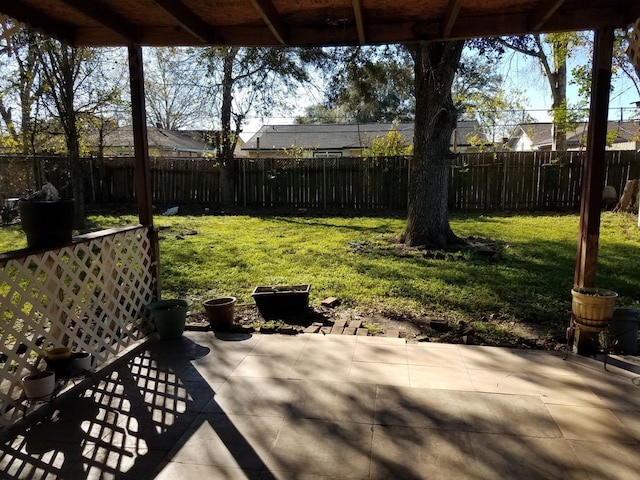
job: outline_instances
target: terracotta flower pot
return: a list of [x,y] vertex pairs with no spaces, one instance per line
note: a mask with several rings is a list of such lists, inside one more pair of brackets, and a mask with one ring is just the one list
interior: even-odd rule
[[231,329],[233,325],[234,313],[234,305],[236,302],[236,297],[222,297],[220,298],[210,299],[203,302],[206,314],[213,331],[227,331]]

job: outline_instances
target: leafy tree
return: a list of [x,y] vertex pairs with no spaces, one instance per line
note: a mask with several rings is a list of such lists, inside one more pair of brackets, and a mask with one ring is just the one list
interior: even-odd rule
[[397,129],[397,123],[392,126],[389,132],[384,136],[371,139],[369,147],[363,149],[362,156],[367,157],[390,156],[401,156],[410,155],[413,150],[413,146]]
[[329,107],[323,104],[315,104],[305,108],[305,114],[301,116],[296,116],[294,123],[299,124],[333,124],[340,123],[344,120],[344,115]]
[[531,117],[525,113],[524,96],[522,92],[515,90],[506,91],[503,87],[503,76],[497,72],[497,63],[494,59],[472,54],[473,50],[465,49],[453,85],[453,100],[461,116],[469,120],[476,120],[482,127],[471,136],[467,138],[472,145],[481,150],[485,148],[487,140],[494,149],[503,143],[503,139],[509,136],[517,123],[531,121]]
[[[3,142],[5,146],[14,151],[26,154],[32,154],[36,152],[37,118],[41,106],[40,98],[45,88],[40,74],[41,66],[38,61],[36,44],[37,35],[28,29],[5,24],[4,28],[15,31],[11,37],[11,44],[2,50],[3,58],[0,92],[0,115],[6,127],[7,135]],[[17,119],[12,108],[17,105],[19,112]]]
[[48,100],[46,106],[59,123],[64,133],[66,148],[70,163],[70,172],[72,191],[75,201],[75,217],[74,221],[76,229],[83,229],[85,224],[84,205],[84,185],[80,157],[80,140],[83,119],[93,115],[102,108],[120,96],[120,90],[117,85],[110,85],[105,80],[110,76],[100,68],[112,63],[101,61],[103,51],[86,48],[72,48],[52,39],[40,39],[36,42],[38,58],[41,65],[43,78],[47,88],[45,92]]
[[263,48],[213,47],[204,50],[200,59],[206,66],[213,90],[212,98],[218,98],[220,102],[219,116],[221,128],[218,153],[218,158],[223,166],[223,201],[230,204],[233,199],[232,186],[236,171],[236,164],[233,160],[233,154],[246,117],[251,110],[266,115],[279,108],[287,107],[291,102],[295,102],[297,89],[302,85],[310,81],[310,71],[307,67],[322,63],[324,53],[319,49]]
[[334,55],[337,59],[337,68],[328,88],[327,106],[340,113],[346,122],[370,123],[375,122],[392,122],[398,120],[413,120],[415,105],[412,58],[406,48],[401,45],[390,45],[383,47],[358,47],[335,50]]
[[145,49],[145,96],[148,121],[155,126],[172,130],[187,128],[197,124],[206,118],[206,107],[213,104],[216,97],[210,98],[211,91],[204,82],[206,78],[206,71],[201,70],[198,60],[198,51],[191,48],[160,47]]
[[498,40],[502,46],[537,59],[549,84],[552,98],[553,134],[552,140],[553,144],[552,149],[562,151],[567,149],[566,139],[569,110],[567,103],[567,61],[576,47],[584,44],[584,35],[574,32],[566,33],[552,33],[541,36],[540,34],[533,34],[517,37],[509,37]]

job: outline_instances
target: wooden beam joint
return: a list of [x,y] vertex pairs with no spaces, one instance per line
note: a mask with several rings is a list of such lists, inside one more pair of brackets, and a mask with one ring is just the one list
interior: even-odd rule
[[262,17],[264,21],[280,44],[284,45],[288,45],[288,34],[287,29],[277,11],[270,0],[250,0],[256,10]]
[[532,32],[537,32],[541,30],[544,25],[556,12],[563,4],[566,0],[541,0],[533,9],[529,16],[528,22]]
[[207,44],[221,44],[225,43],[223,39],[217,37],[214,33],[214,28],[190,9],[183,4],[180,0],[154,0],[156,4],[160,6],[163,10],[175,20],[187,31],[192,35]]
[[443,39],[449,38],[451,34],[454,25],[458,17],[461,7],[462,0],[450,0],[448,4],[442,24],[442,30],[441,34]]

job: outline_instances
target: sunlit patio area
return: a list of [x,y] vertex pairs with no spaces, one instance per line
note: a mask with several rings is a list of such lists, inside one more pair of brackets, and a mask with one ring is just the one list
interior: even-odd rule
[[612,357],[605,371],[602,360],[562,353],[434,343],[409,343],[400,338],[310,334],[295,335],[223,334],[190,331],[178,340],[157,340],[153,336],[92,375],[3,432],[0,471],[12,478],[303,479],[535,478],[636,479],[640,471],[640,365],[632,358]]

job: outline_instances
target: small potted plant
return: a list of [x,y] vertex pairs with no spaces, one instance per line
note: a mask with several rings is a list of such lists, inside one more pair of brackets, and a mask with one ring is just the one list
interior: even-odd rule
[[29,249],[45,249],[63,246],[71,243],[74,223],[74,200],[61,200],[56,188],[47,182],[41,190],[20,200],[18,204],[22,228],[27,237],[27,241]]
[[150,313],[159,336],[162,339],[175,339],[181,337],[184,331],[188,310],[192,303],[190,299],[180,299],[158,300],[147,305],[146,308]]
[[49,370],[42,371],[27,375],[22,378],[22,385],[27,399],[34,400],[49,400],[53,394],[55,389],[55,375],[53,371]]

